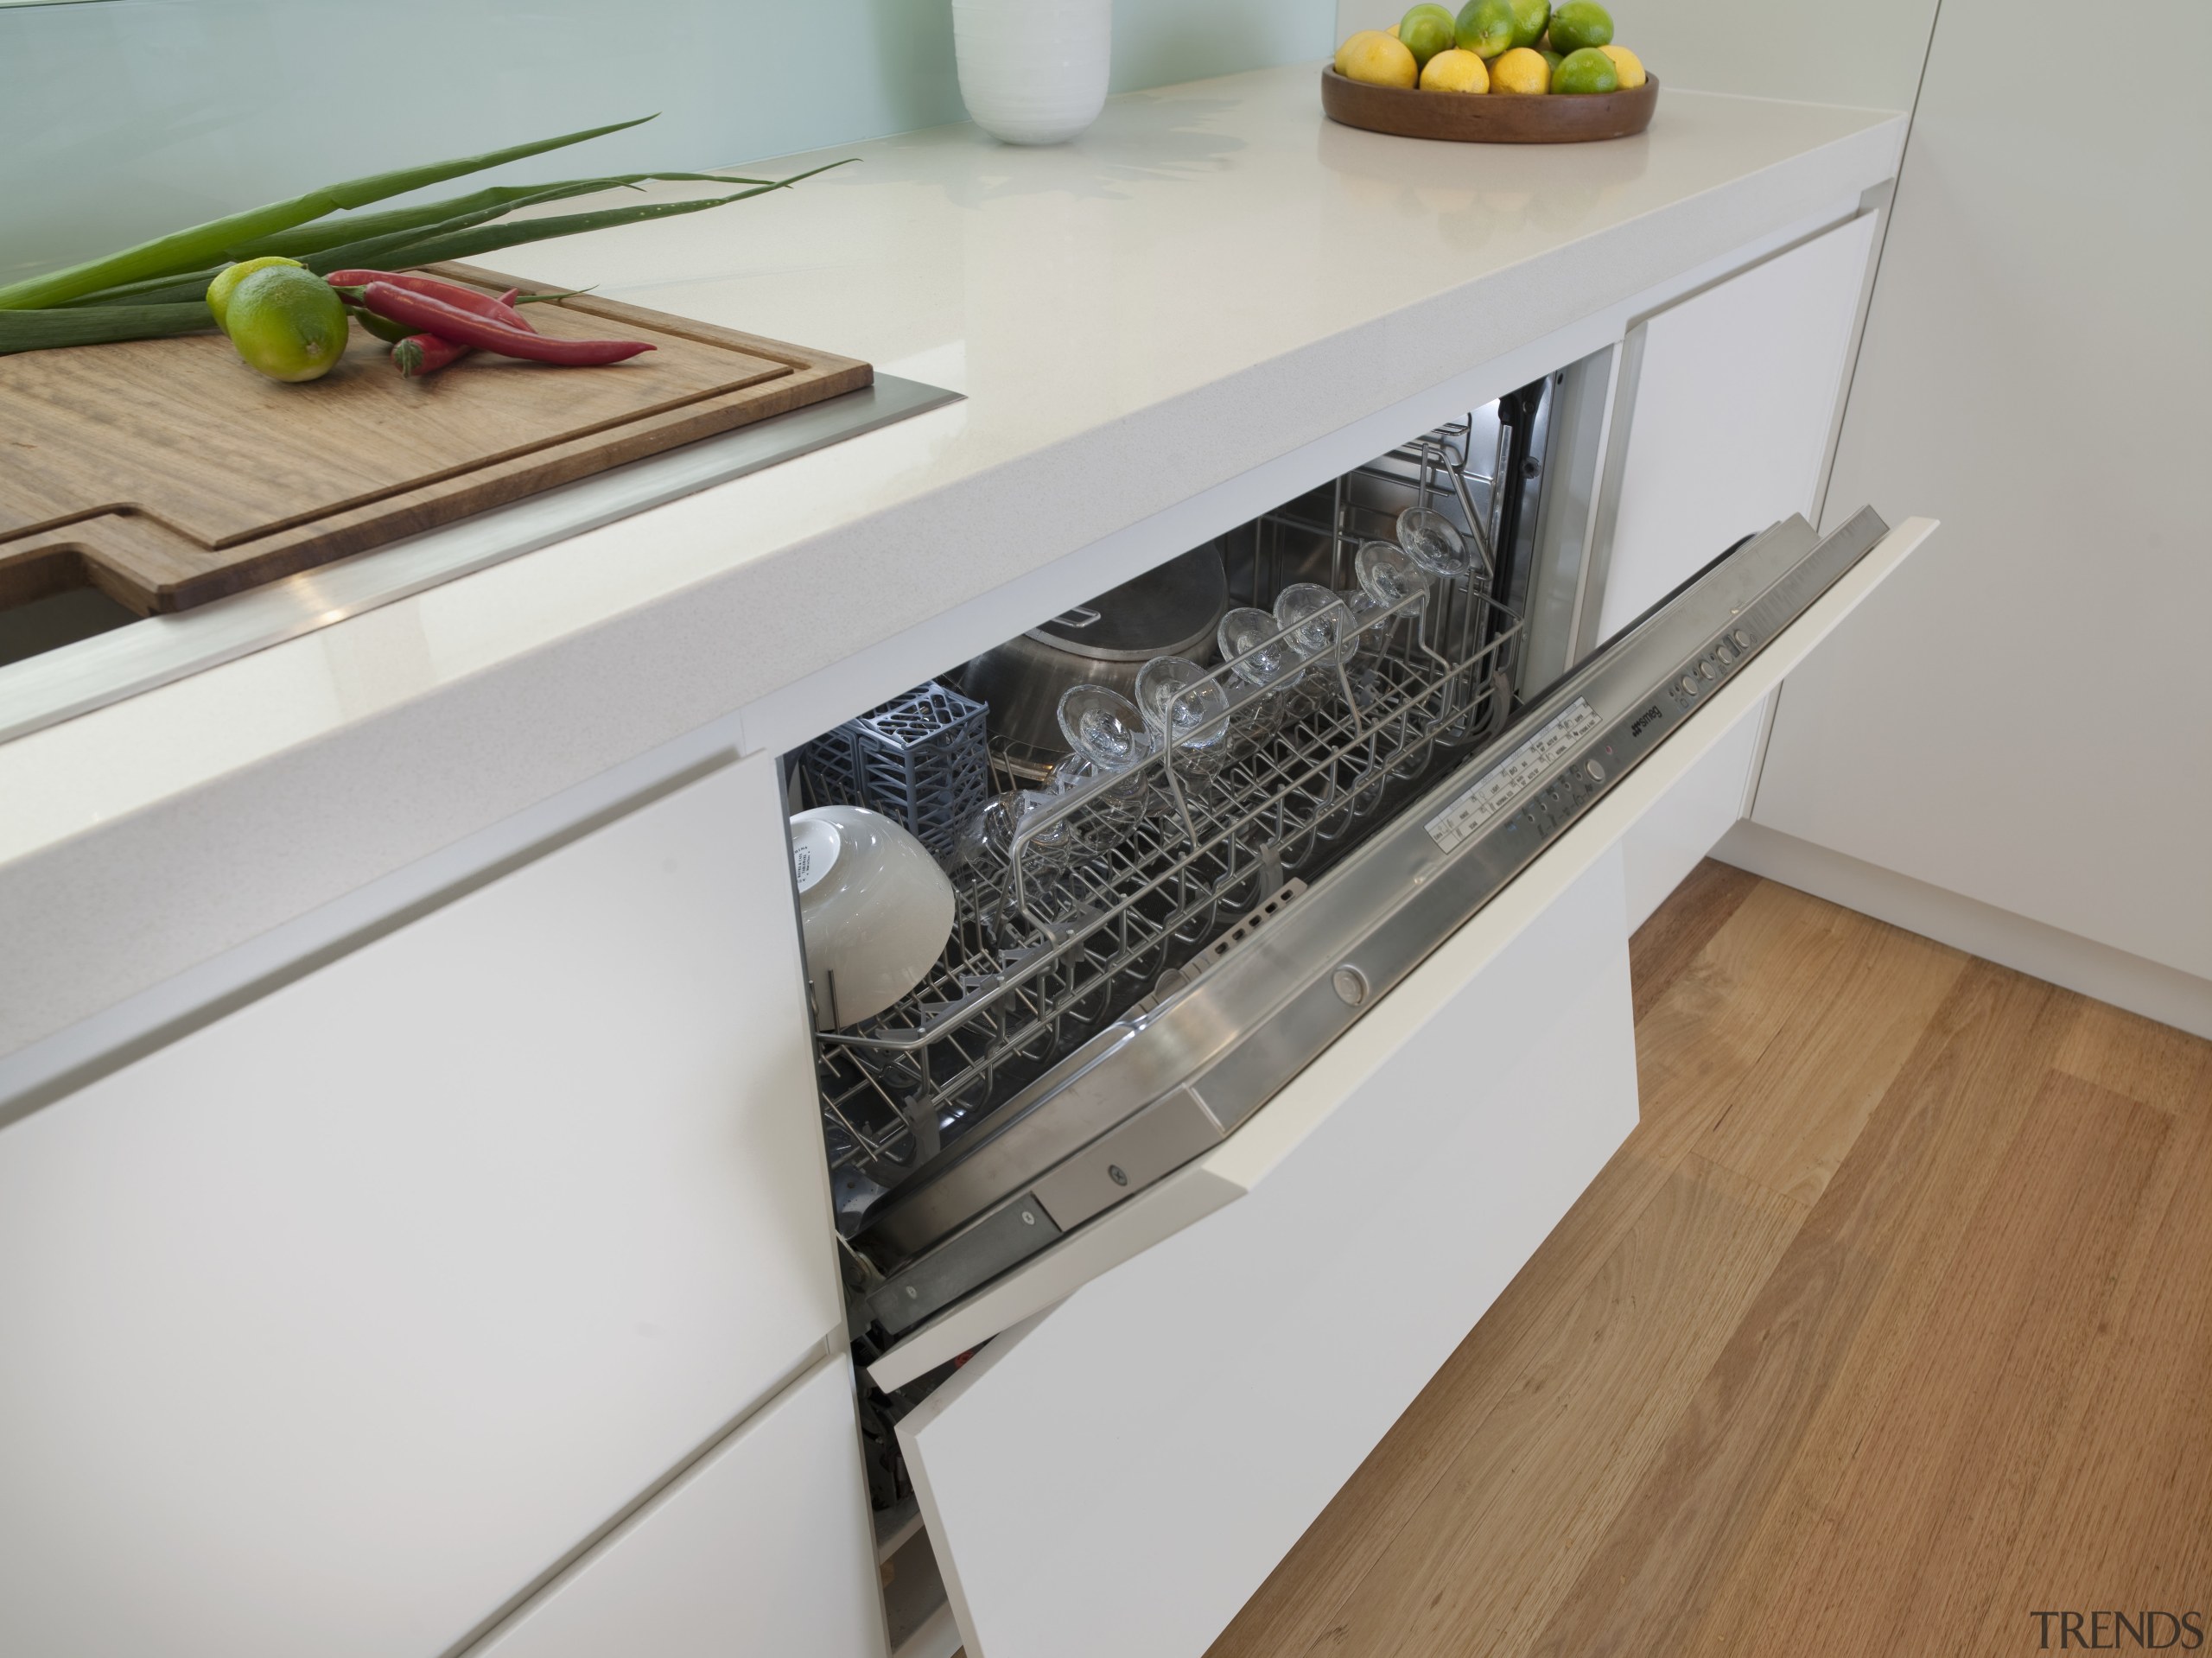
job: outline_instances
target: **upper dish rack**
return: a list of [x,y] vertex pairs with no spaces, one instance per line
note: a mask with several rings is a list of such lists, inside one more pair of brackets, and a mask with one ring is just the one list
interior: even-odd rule
[[[1243,555],[1238,595],[1264,607],[1287,582],[1316,580],[1343,592],[1363,542],[1393,538],[1397,508],[1410,504],[1446,511],[1470,532],[1478,561],[1472,581],[1444,582],[1362,613],[1344,607],[1342,659],[1313,658],[1294,689],[1257,689],[1226,661],[1206,677],[1228,699],[1230,736],[1214,757],[1164,746],[1128,771],[1096,775],[1022,819],[1003,858],[976,854],[952,869],[957,918],[944,954],[926,980],[880,1016],[817,1039],[821,1090],[841,1219],[855,1224],[872,1202],[1105,1025],[1160,988],[1176,988],[1184,966],[1240,922],[1249,931],[1359,842],[1452,758],[1492,736],[1510,715],[1510,667],[1522,623],[1490,596],[1496,517],[1478,510],[1469,486],[1490,484],[1467,469],[1471,420],[1437,430],[1253,524],[1230,541]],[[994,763],[1009,782],[1034,778],[1037,756],[994,750]]]

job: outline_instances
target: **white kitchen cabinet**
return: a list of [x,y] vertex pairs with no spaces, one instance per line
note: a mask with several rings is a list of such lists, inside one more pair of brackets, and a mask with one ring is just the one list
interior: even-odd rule
[[1738,715],[1710,750],[1668,789],[1623,837],[1627,924],[1631,933],[1646,921],[1745,813],[1767,711],[1774,697],[1770,692],[1749,710]]
[[1592,645],[1611,637],[1734,543],[1795,513],[1810,517],[1835,417],[1877,216],[1867,213],[1651,315],[1630,328],[1624,343],[1618,399],[1606,457],[1598,536],[1604,567]]
[[900,1433],[971,1658],[1168,1657],[1202,1652],[1469,1330],[1635,1124],[1637,1089],[1620,861],[1603,856],[1503,949],[1481,928],[1466,929],[1371,1011],[1267,1109],[1314,1122],[1246,1197],[1152,1248],[987,1348],[901,1424]]
[[442,1654],[487,1623],[727,1427],[816,1361],[842,1321],[774,758],[730,762],[474,888],[0,1132],[0,1650],[51,1658],[336,1658]]
[[806,1655],[806,1658],[882,1658],[886,1643],[868,1504],[855,1430],[851,1363],[842,1354],[826,1359],[720,1445],[469,1653],[467,1658],[609,1658],[627,1653],[654,1658],[727,1658],[727,1655]]
[[[1789,837],[1789,877],[1981,953],[2212,1035],[2212,654],[2203,641],[2212,590],[2201,494],[2212,353],[2202,275],[2212,245],[2201,206],[2212,194],[2205,99],[2122,97],[2088,130],[2050,122],[2012,96],[2061,10],[1963,0],[1941,12],[1837,451],[1829,501],[1909,499],[1950,521],[1941,557],[1921,561],[1789,686],[1778,707],[1752,823]],[[2189,55],[2212,43],[2212,23],[2200,9],[2160,3],[2142,22]]]

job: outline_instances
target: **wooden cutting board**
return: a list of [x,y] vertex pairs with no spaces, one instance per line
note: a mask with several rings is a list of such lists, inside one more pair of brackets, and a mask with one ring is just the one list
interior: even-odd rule
[[[547,335],[650,340],[657,349],[616,365],[568,369],[477,353],[423,381],[404,380],[389,362],[386,346],[357,327],[346,356],[323,379],[297,385],[270,382],[247,367],[219,334],[0,356],[0,608],[89,584],[143,614],[182,610],[669,448],[870,384],[869,364],[591,296],[530,307],[531,322]],[[495,291],[543,286],[458,264],[433,270]]]

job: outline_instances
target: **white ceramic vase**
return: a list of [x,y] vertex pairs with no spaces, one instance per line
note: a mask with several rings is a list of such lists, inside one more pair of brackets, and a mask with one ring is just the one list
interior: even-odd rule
[[1084,130],[1097,118],[1106,96],[1111,56],[1111,0],[951,0],[959,82],[964,103],[976,124],[1007,143],[1035,145],[1063,143]]

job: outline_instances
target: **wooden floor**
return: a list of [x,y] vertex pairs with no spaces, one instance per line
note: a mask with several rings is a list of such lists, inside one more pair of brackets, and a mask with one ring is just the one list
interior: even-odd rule
[[1717,864],[1704,865],[1634,940],[1643,1121],[1623,1150],[1213,1648],[1212,1658],[1562,1655],[2013,1655],[2039,1650],[2038,1610],[2196,1610],[2212,1629],[2212,1045]]

